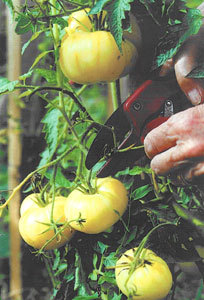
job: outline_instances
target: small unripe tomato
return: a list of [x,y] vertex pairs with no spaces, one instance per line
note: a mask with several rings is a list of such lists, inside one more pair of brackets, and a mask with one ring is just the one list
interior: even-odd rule
[[143,249],[141,255],[140,254],[141,259],[140,263],[131,274],[129,273],[130,269],[130,266],[134,259],[134,255],[137,248],[126,250],[126,252],[118,259],[115,269],[116,282],[119,288],[127,297],[131,297],[132,300],[157,300],[162,299],[167,296],[172,286],[172,275],[166,262],[152,251],[148,249]]
[[[64,211],[64,207],[66,199],[65,197],[56,197],[52,212],[52,203],[50,202],[44,206],[38,205],[30,198],[31,207],[24,206],[21,212],[22,214],[19,221],[19,231],[21,236],[25,242],[34,248],[40,249],[44,246],[44,250],[49,250],[58,248],[62,246],[71,239],[72,235],[74,234],[74,230],[68,225],[64,227],[63,226],[66,222]],[[59,234],[55,236],[56,233],[55,228],[51,227],[51,215],[54,222],[58,224],[57,226],[58,230],[61,230]]]
[[[70,223],[70,226],[79,231],[90,234],[96,234],[105,231],[118,221],[125,211],[127,207],[128,202],[128,198],[127,191],[122,182],[116,179],[109,177],[104,178],[100,178],[96,179],[96,185],[94,193],[91,194],[85,193],[77,189],[73,190],[69,195],[65,207],[65,214],[67,219]],[[85,221],[83,222],[76,221],[79,218]]]
[[65,76],[76,83],[83,84],[101,82],[110,82],[115,80],[122,76],[125,76],[127,71],[132,67],[133,68],[137,60],[138,54],[136,47],[130,41],[126,40],[122,41],[122,54],[120,51],[111,33],[106,31],[87,32],[81,31],[66,36],[62,41],[59,60],[61,68]]

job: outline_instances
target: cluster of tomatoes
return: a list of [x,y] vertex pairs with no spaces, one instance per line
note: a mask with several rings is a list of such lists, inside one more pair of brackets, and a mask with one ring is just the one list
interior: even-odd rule
[[[66,32],[65,36],[63,37],[60,49],[60,65],[64,75],[72,81],[81,84],[100,82],[110,82],[115,80],[128,74],[135,65],[138,57],[138,50],[141,40],[139,28],[136,21],[132,15],[131,17],[132,29],[132,33],[128,32],[124,32],[123,37],[122,46],[121,44],[122,51],[120,51],[113,36],[108,30],[96,30],[91,14],[89,17],[88,13],[90,9],[88,8],[76,12],[70,15],[67,28],[65,28]],[[102,25],[106,17],[106,13],[104,10],[100,16],[96,16]]]
[[[42,201],[40,193],[35,193],[31,194],[24,199],[21,205],[20,212],[19,230],[22,237],[27,244],[37,249],[51,250],[61,247],[71,239],[76,230],[89,234],[95,234],[100,233],[108,229],[119,220],[126,210],[128,203],[128,194],[124,184],[117,179],[110,177],[95,179],[92,185],[92,190],[85,191],[84,187],[74,189],[67,197],[61,196],[57,196],[53,199],[49,196]],[[152,251],[144,248],[137,255],[137,248],[126,251],[118,260],[115,267],[115,274],[117,285],[123,293],[132,299],[145,300],[156,300],[161,299],[169,293],[172,285],[172,276],[168,266],[164,260],[159,257]]]
[[128,198],[127,191],[122,183],[118,180],[111,177],[105,177],[107,178],[96,179],[94,180],[92,190],[88,190],[84,187],[74,189],[69,195],[68,197],[61,196],[57,196],[54,198],[44,195],[45,199],[41,199],[41,195],[36,193],[27,196],[22,202],[20,212],[19,230],[22,237],[27,244],[37,249],[49,250],[58,248],[68,242],[76,230],[89,234],[96,234],[106,230],[116,223],[126,210],[128,202]]

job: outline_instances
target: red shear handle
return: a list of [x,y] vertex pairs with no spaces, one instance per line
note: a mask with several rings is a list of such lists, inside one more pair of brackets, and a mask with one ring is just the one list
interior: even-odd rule
[[165,117],[161,116],[157,118],[148,123],[145,127],[142,133],[141,139],[140,139],[142,144],[143,142],[144,144],[144,139],[147,134],[153,129],[157,127],[166,121],[168,121],[166,120],[170,117]]

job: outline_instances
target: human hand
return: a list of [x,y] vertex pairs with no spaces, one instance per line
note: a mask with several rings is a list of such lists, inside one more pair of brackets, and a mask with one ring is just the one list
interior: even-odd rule
[[151,167],[156,174],[161,175],[166,175],[179,167],[184,166],[187,164],[191,167],[187,169],[185,176],[186,180],[190,180],[194,177],[204,174],[204,104],[200,105],[178,113],[172,116],[164,123],[151,131],[146,137],[144,141],[144,145],[147,156],[151,159]]
[[[187,166],[184,176],[188,180],[201,175],[204,174],[204,104],[202,104],[197,107],[191,108],[185,111],[176,114],[169,119],[164,123],[153,130],[147,135],[144,141],[145,152],[150,159],[152,159],[151,166],[156,174],[164,175],[169,173],[173,173],[175,169]],[[178,84],[193,105],[197,105],[204,102],[204,79],[196,79],[185,77],[199,64],[204,63],[204,24],[198,34],[193,36],[186,41],[176,56],[165,64],[161,70],[160,75],[164,76],[170,69],[174,68]],[[204,16],[204,2],[199,8]]]

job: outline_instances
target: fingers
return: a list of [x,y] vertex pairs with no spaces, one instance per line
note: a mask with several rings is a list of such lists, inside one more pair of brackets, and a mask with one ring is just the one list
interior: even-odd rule
[[196,60],[195,62],[196,54],[196,45],[192,44],[193,45],[190,45],[186,48],[177,56],[174,67],[175,68],[175,72],[178,84],[185,94],[189,99],[193,105],[197,105],[203,102],[204,100],[204,81],[199,79],[194,79],[186,77],[193,69],[196,65]]
[[[172,170],[176,168],[181,167],[187,163],[188,163],[189,159],[189,157],[194,158],[195,156],[196,150],[199,145],[199,141],[189,141],[189,143],[180,143],[173,147],[157,155],[152,159],[151,163],[151,167],[154,172],[159,175],[165,175],[169,173],[171,169]],[[196,170],[192,169],[191,173],[189,173],[188,177],[197,176],[199,170],[195,169]]]
[[199,32],[196,36],[191,37],[181,48],[177,55],[175,56],[174,61],[174,66],[176,78],[179,85],[185,94],[189,99],[193,105],[197,105],[204,102],[204,79],[195,79],[186,77],[193,69],[203,62],[204,58],[204,44],[203,40],[204,34],[204,28],[201,28]]
[[[151,164],[151,168],[158,174],[162,175],[168,173],[171,169],[179,166],[188,161],[197,157],[204,157],[204,105],[201,105],[191,108],[179,113],[175,114],[164,123],[151,131],[146,137],[144,141],[145,152],[150,159],[152,159]],[[199,172],[195,169],[196,174]]]

